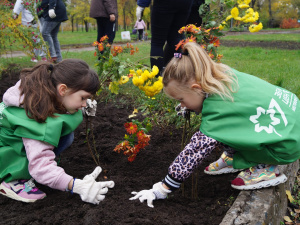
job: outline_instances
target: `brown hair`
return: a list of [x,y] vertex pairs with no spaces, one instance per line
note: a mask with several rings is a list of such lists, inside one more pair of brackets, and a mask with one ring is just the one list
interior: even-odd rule
[[209,94],[217,94],[223,98],[228,98],[233,101],[232,93],[235,89],[234,87],[237,83],[235,78],[230,71],[230,67],[224,64],[214,62],[209,56],[205,50],[197,43],[190,42],[185,44],[183,48],[183,53],[181,58],[173,58],[168,64],[165,69],[163,73],[163,83],[166,87],[171,80],[175,80],[185,85],[188,81],[193,80],[199,84],[203,90],[205,92]]
[[87,63],[78,59],[66,59],[55,65],[45,62],[38,64],[32,68],[26,68],[21,71],[21,83],[20,88],[21,94],[24,94],[24,99],[22,103],[28,117],[40,122],[44,122],[49,117],[54,117],[54,113],[66,113],[66,110],[60,101],[58,97],[56,88],[58,84],[64,84],[71,89],[72,93],[83,90],[93,95],[100,89],[100,82],[97,73],[90,69]]

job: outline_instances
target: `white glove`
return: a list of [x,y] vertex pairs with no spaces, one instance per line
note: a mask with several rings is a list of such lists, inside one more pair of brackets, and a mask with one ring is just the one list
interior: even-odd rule
[[56,15],[54,9],[49,9],[48,13],[50,18],[52,18],[52,19],[56,17]]
[[172,191],[165,188],[162,186],[162,182],[157,182],[159,183],[154,184],[151,190],[143,190],[139,192],[132,192],[130,193],[136,195],[128,200],[134,200],[139,199],[141,203],[145,201],[143,200],[147,200],[147,205],[152,208],[154,208],[153,204],[153,200],[161,199],[165,199],[166,198],[168,193],[172,193],[170,192]]
[[89,116],[94,116],[96,115],[97,105],[97,101],[95,100],[92,101],[91,99],[87,99],[87,106],[83,108],[82,109],[84,115]]
[[138,6],[137,6],[136,10],[136,14],[137,20],[140,20],[142,18],[144,9],[146,8]]
[[178,116],[182,116],[183,118],[187,118],[190,113],[190,110],[185,107],[181,107],[181,106],[180,102],[175,108],[175,112],[176,111]]
[[90,174],[85,176],[83,180],[77,179],[74,180],[73,192],[79,194],[82,200],[89,203],[98,204],[105,198],[105,194],[108,192],[108,188],[106,187],[113,188],[115,184],[114,183],[113,181],[100,182],[96,182],[95,180],[101,172],[102,171],[101,167],[97,166],[94,171]]

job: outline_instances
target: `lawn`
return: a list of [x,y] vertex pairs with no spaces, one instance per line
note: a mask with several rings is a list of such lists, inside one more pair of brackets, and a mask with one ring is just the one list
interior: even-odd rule
[[[224,55],[222,62],[240,71],[254,75],[266,80],[273,84],[281,86],[295,93],[300,97],[300,81],[299,77],[300,66],[299,62],[300,54],[300,50],[290,50],[270,49],[243,47],[227,47],[221,46],[218,51]],[[299,41],[300,37],[299,34],[266,34],[262,35],[242,34],[244,35],[227,36],[223,38],[227,39],[242,40],[265,41],[279,41],[290,40]],[[72,32],[68,31],[58,34],[62,44],[69,44],[78,42],[85,43],[92,43],[96,35],[96,31],[90,32]],[[123,55],[121,59],[125,60],[127,58],[134,62],[139,61],[144,64],[150,65],[149,55],[150,55],[150,42],[141,42],[143,43],[133,44],[139,48],[139,53],[132,56],[128,54],[127,55]],[[63,58],[79,58],[85,60],[92,68],[96,70],[95,63],[94,51],[83,51],[79,52],[63,51]],[[0,64],[12,62],[19,64],[25,63],[28,67],[28,57],[12,58],[0,58]]]
[[221,38],[227,40],[250,41],[291,41],[300,42],[300,33],[278,33],[274,34],[258,33],[257,34],[253,33],[246,33],[248,34],[234,35],[227,35]]

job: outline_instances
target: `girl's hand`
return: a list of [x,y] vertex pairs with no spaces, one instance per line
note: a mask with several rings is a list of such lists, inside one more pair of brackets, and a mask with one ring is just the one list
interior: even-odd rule
[[113,188],[115,184],[114,183],[113,181],[100,182],[96,182],[95,180],[101,172],[103,170],[99,166],[95,168],[95,169],[91,174],[87,175],[83,178],[83,180],[78,179],[74,179],[73,190],[73,192],[79,194],[82,200],[83,201],[94,204],[98,204],[105,198],[105,194],[108,192],[108,188],[106,187]]
[[153,204],[153,200],[160,199],[164,199],[166,198],[168,193],[171,193],[171,191],[164,187],[162,183],[163,182],[159,182],[155,184],[154,184],[151,190],[143,190],[139,192],[132,192],[130,193],[136,195],[128,200],[134,200],[139,199],[140,201],[141,202],[145,202],[143,201],[147,200],[147,205],[152,208],[154,208]]

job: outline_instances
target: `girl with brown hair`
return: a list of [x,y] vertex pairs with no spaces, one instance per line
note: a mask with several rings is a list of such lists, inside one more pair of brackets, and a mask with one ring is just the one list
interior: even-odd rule
[[55,65],[45,62],[39,64],[32,68],[22,69],[21,74],[21,79],[12,87],[7,90],[3,96],[3,101],[0,106],[0,194],[19,201],[32,202],[43,198],[47,195],[39,190],[32,181],[35,180],[39,183],[63,191],[70,191],[79,194],[82,200],[90,203],[97,204],[104,199],[109,187],[114,187],[114,181],[102,182],[96,182],[95,180],[102,170],[99,166],[93,172],[82,179],[77,179],[65,173],[64,169],[57,165],[55,157],[72,144],[74,137],[74,131],[82,121],[82,108],[86,107],[87,99],[96,93],[100,87],[98,75],[82,60],[74,59],[67,59]]

